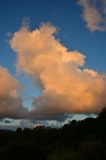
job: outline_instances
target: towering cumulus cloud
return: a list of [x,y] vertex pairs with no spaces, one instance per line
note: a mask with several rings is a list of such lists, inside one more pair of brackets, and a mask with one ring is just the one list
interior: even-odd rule
[[79,5],[81,6],[83,11],[83,15],[82,16],[85,21],[86,21],[87,25],[87,26],[91,31],[95,31],[97,30],[102,31],[106,31],[106,0],[78,0]]
[[8,73],[7,69],[0,67],[0,118],[9,117],[15,118],[19,118],[26,117],[27,113],[27,109],[26,109],[22,106],[22,102],[21,98],[19,98],[17,93],[17,89],[19,86],[18,82]]
[[41,90],[41,95],[34,99],[31,112],[29,113],[29,117],[42,119],[52,118],[56,116],[61,115],[65,113],[96,113],[100,111],[106,104],[106,76],[98,73],[96,71],[84,68],[85,60],[85,56],[81,53],[77,51],[70,51],[66,48],[56,39],[54,35],[57,30],[55,27],[50,24],[43,24],[40,28],[32,31],[31,32],[27,26],[22,27],[19,31],[15,32],[10,42],[11,48],[16,52],[17,56],[17,71],[26,73],[32,77],[35,83]]

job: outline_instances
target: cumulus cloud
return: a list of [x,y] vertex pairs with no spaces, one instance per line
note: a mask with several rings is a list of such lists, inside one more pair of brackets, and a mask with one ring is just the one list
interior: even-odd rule
[[9,74],[7,69],[2,67],[0,67],[0,118],[7,117],[18,118],[20,117],[21,119],[24,115],[24,118],[27,114],[27,109],[23,107],[21,98],[18,96],[17,89],[19,88],[19,84],[18,81]]
[[11,48],[16,52],[17,56],[17,72],[23,72],[31,76],[36,85],[41,89],[41,95],[35,98],[34,98],[31,112],[29,113],[29,117],[39,119],[53,119],[58,116],[67,113],[96,113],[100,112],[103,107],[106,106],[106,76],[95,71],[90,69],[84,68],[85,62],[85,56],[81,53],[77,51],[70,51],[57,40],[54,34],[58,31],[55,27],[50,24],[44,24],[37,29],[31,31],[27,26],[22,27],[19,31],[15,32],[10,42]]
[[97,30],[102,31],[106,31],[106,1],[104,0],[93,0],[95,1],[91,0],[78,0],[78,4],[82,7],[83,12],[82,16],[85,21],[86,21],[87,25],[87,26],[91,31],[95,31]]

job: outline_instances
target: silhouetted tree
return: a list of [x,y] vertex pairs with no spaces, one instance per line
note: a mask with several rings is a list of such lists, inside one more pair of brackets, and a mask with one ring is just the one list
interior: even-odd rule
[[0,130],[0,159],[3,160],[21,159],[46,160],[96,160],[105,160],[106,158],[106,108],[104,108],[97,118],[86,118],[85,120],[77,121],[75,120],[71,121],[60,128],[50,128],[42,126],[37,127],[33,129],[26,128],[22,130],[23,129],[19,128],[16,131]]

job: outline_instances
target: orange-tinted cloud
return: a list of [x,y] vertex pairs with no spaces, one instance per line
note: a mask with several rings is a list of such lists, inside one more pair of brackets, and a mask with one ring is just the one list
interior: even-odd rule
[[66,113],[96,113],[100,111],[106,104],[106,76],[99,73],[95,71],[90,69],[84,68],[85,60],[86,57],[81,53],[77,51],[70,51],[57,40],[54,35],[57,30],[55,27],[50,24],[43,24],[40,28],[32,31],[31,32],[27,26],[22,27],[19,31],[15,32],[10,42],[11,48],[16,52],[17,56],[17,72],[24,72],[32,77],[35,83],[41,88],[42,94],[38,97],[33,100],[32,110],[29,114],[30,117],[37,118],[50,118]]
[[92,0],[78,0],[79,5],[82,7],[83,12],[82,16],[85,21],[86,21],[87,25],[87,26],[91,31],[95,31],[97,30],[102,31],[106,31],[106,0],[100,0],[102,1],[97,0],[93,1],[94,0],[90,1]]
[[18,81],[14,78],[8,73],[7,69],[0,67],[0,116],[1,118],[5,117],[20,118],[26,117],[27,113],[27,109],[23,107],[21,98],[19,97],[17,93],[17,89],[19,86]]

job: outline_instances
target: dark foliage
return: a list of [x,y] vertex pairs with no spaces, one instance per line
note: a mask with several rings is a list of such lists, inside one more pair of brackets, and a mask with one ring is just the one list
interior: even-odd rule
[[34,128],[33,130],[26,128],[23,130],[19,127],[15,132],[13,131],[1,130],[0,133],[0,159],[3,160],[23,159],[36,160],[105,160],[106,158],[106,109],[104,109],[97,118],[88,118],[84,120],[78,122],[74,120],[60,128],[47,128],[42,126],[40,127]]

